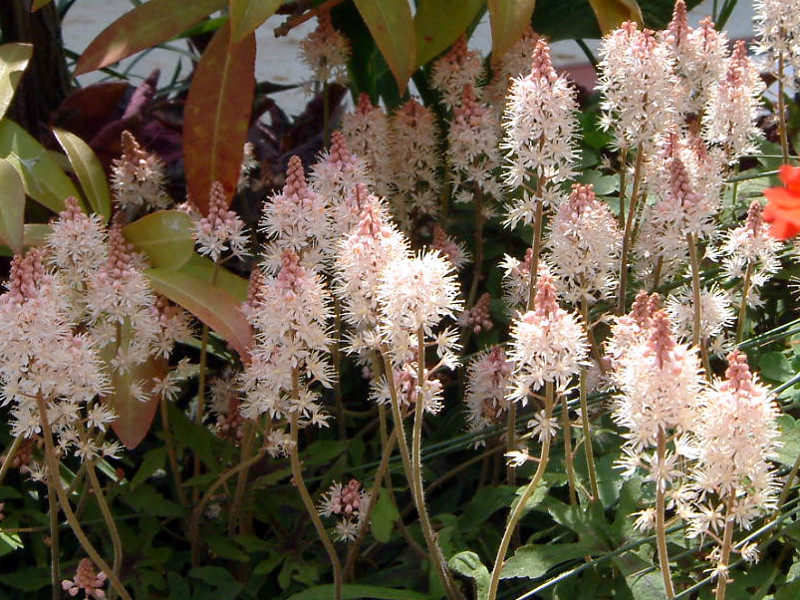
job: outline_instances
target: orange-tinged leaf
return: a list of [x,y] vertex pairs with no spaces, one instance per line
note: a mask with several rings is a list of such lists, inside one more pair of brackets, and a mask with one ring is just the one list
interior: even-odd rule
[[31,12],[36,11],[42,8],[51,2],[53,0],[34,0],[33,4],[32,5]]
[[53,127],[53,132],[60,145],[66,154],[82,187],[85,196],[94,212],[102,217],[107,222],[111,215],[111,205],[110,194],[105,172],[100,162],[88,144],[78,136],[68,131]]
[[130,450],[138,446],[150,430],[154,417],[159,405],[160,397],[154,394],[145,402],[135,398],[131,392],[131,384],[135,381],[151,382],[156,378],[163,378],[166,373],[166,361],[162,359],[151,359],[146,362],[135,366],[123,375],[115,374],[112,379],[113,392],[107,396],[103,397],[103,403],[113,409],[117,417],[110,425],[125,447]]
[[416,62],[418,66],[425,64],[451,46],[467,29],[475,19],[484,5],[484,0],[419,0],[414,18],[414,24],[416,39]]
[[25,193],[23,183],[14,167],[6,160],[0,158],[0,240],[4,243],[16,254],[21,254],[23,250]]
[[115,21],[99,34],[89,45],[79,59],[75,71],[75,75],[86,73],[115,63],[137,52],[169,40],[177,36],[200,21],[205,17],[226,6],[226,0],[192,0],[188,1],[166,0],[151,0],[136,7]]
[[232,35],[231,39],[233,43],[239,43],[248,35],[253,32],[270,17],[275,13],[282,3],[282,0],[230,0],[229,11]]
[[0,44],[0,120],[4,116],[11,103],[18,84],[32,56],[33,48],[32,44],[16,43]]
[[253,334],[249,323],[240,309],[241,302],[222,287],[208,283],[187,273],[175,270],[153,268],[146,271],[153,290],[185,308],[213,330],[243,357],[253,342]]
[[183,137],[185,169],[189,195],[204,214],[207,210],[210,187],[215,180],[221,182],[229,202],[236,190],[252,107],[255,84],[254,70],[255,58],[255,38],[252,33],[236,44],[230,43],[230,22],[219,29],[203,54],[193,77],[185,108]]
[[194,241],[190,230],[191,219],[186,213],[175,210],[162,210],[147,215],[125,226],[123,230],[125,238],[135,246],[137,250],[145,253],[153,267],[168,269],[178,269],[188,261],[194,251]]
[[412,14],[407,0],[354,0],[357,8],[388,65],[396,81],[401,94],[405,92],[409,79],[417,67],[416,52],[416,39]]
[[530,24],[537,0],[487,0],[487,4],[489,13],[492,39],[492,60],[496,62],[520,39]]
[[595,14],[602,34],[605,35],[617,28],[623,23],[627,21],[634,21],[641,25],[643,22],[643,16],[640,8],[635,0],[588,0]]

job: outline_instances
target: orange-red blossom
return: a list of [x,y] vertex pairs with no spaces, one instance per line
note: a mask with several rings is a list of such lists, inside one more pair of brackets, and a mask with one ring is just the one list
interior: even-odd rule
[[764,220],[771,223],[770,234],[777,239],[786,240],[800,233],[800,167],[784,165],[779,168],[779,176],[785,186],[766,189],[763,194],[767,199],[767,204],[764,209],[763,214]]

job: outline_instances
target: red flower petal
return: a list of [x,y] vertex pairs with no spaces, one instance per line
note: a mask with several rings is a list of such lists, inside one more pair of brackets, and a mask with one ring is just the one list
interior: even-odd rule
[[782,165],[779,170],[779,176],[782,181],[793,193],[800,194],[800,167],[795,167],[788,165]]
[[765,221],[771,223],[770,234],[777,239],[784,240],[791,238],[800,233],[800,205],[793,208],[785,207],[776,204],[768,203],[763,212],[763,217]]

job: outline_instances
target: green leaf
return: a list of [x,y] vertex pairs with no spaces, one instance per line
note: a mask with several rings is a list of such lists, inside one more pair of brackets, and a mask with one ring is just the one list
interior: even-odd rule
[[181,506],[167,499],[153,487],[149,485],[142,485],[125,496],[125,500],[134,508],[150,515],[161,517],[181,517],[185,516],[185,511]]
[[10,587],[27,592],[31,592],[36,591],[50,584],[50,571],[49,567],[34,567],[30,568],[19,568],[13,572],[0,575],[0,582]]
[[223,338],[241,356],[245,356],[253,341],[253,334],[249,323],[240,309],[241,302],[226,290],[217,285],[213,285],[186,273],[158,268],[145,270],[154,291],[165,296],[189,311]]
[[785,414],[778,417],[777,421],[780,434],[779,440],[780,444],[776,452],[776,458],[779,463],[787,467],[792,467],[800,454],[800,423],[791,416]]
[[16,550],[24,547],[24,544],[17,533],[7,533],[3,531],[0,531],[0,556],[3,556]]
[[[517,495],[518,489],[513,486],[501,485],[496,487],[486,487],[477,491],[459,518],[459,527],[462,532],[469,532],[481,528],[484,522],[490,518],[496,511],[509,507]],[[533,507],[547,491],[545,486],[542,486],[542,493],[538,494],[535,492],[533,496],[529,501],[528,506]],[[524,487],[519,489],[524,491]]]
[[395,78],[400,93],[404,95],[409,79],[417,66],[415,30],[410,7],[407,0],[354,0],[356,6]]
[[317,440],[306,448],[303,453],[303,463],[308,466],[322,465],[331,463],[335,458],[347,450],[350,442],[347,440]]
[[231,28],[231,38],[233,43],[238,43],[243,40],[246,36],[253,32],[270,17],[275,13],[282,3],[282,0],[230,0],[229,9]]
[[51,227],[46,224],[25,224],[24,226],[23,243],[25,247],[40,246],[46,242],[46,238],[52,231]]
[[9,43],[0,45],[0,120],[4,117],[13,99],[18,84],[32,56],[34,46],[24,43]]
[[108,185],[103,167],[88,144],[78,136],[68,131],[53,127],[53,133],[67,156],[83,189],[86,198],[94,213],[98,214],[107,222],[111,215],[111,203]]
[[[342,600],[374,599],[379,600],[430,600],[429,596],[406,589],[398,589],[367,585],[345,584],[342,588]],[[317,600],[333,597],[334,585],[329,584],[312,587],[291,596],[286,600]]]
[[224,289],[241,302],[246,301],[249,285],[248,280],[224,268],[217,266],[209,259],[194,252],[187,263],[180,268],[180,272],[210,284],[214,281],[214,284]]
[[191,225],[191,218],[186,213],[175,210],[162,210],[147,215],[125,226],[123,231],[125,238],[135,246],[137,250],[145,253],[153,267],[173,270],[181,267],[188,262],[193,252],[194,242],[190,229]]
[[567,543],[565,544],[531,544],[520,547],[512,557],[505,561],[501,574],[502,579],[521,577],[536,579],[543,576],[551,569],[559,564],[591,554],[591,550],[583,543]]
[[227,5],[226,0],[196,0],[177,2],[173,0],[151,0],[136,7],[115,21],[100,33],[89,45],[79,59],[75,71],[76,76],[113,64],[135,53],[172,39],[207,16]]
[[789,360],[782,352],[767,352],[761,355],[758,361],[759,372],[764,377],[777,382],[782,383],[789,380],[795,373],[791,366]]
[[168,405],[169,415],[169,421],[173,429],[176,441],[192,450],[207,466],[212,467],[216,464],[217,458],[213,449],[213,444],[215,439],[212,433],[205,427],[197,425],[188,419],[186,415],[172,404]]
[[159,447],[151,450],[146,453],[137,472],[131,480],[129,486],[131,490],[134,490],[152,476],[158,470],[164,468],[167,455],[166,447]]
[[6,160],[0,158],[0,240],[4,243],[16,254],[22,254],[24,238],[24,221],[25,195],[23,183],[14,167]]
[[390,495],[385,489],[381,488],[376,504],[372,512],[370,525],[372,533],[376,540],[384,544],[390,541],[395,521],[401,516]]
[[239,562],[250,562],[250,556],[244,552],[231,540],[221,535],[214,535],[203,538],[208,545],[209,550],[215,555],[222,558]]
[[486,0],[489,12],[492,40],[492,61],[496,62],[520,39],[530,23],[536,4],[536,0]]
[[[658,570],[648,570],[652,565],[636,552],[627,552],[613,559],[625,579],[631,594],[634,600],[663,600],[666,596],[663,578]],[[645,553],[643,548],[641,553]]]
[[268,575],[274,571],[287,557],[287,555],[283,553],[271,552],[269,557],[263,560],[257,565],[253,571],[254,575]]
[[635,0],[588,0],[596,16],[602,34],[605,35],[615,29],[625,21],[634,21],[641,25],[643,22],[643,18],[641,10]]
[[423,65],[440,54],[448,48],[466,31],[479,15],[484,5],[484,0],[419,0],[414,18],[414,28],[416,39],[416,60],[417,66]]
[[8,160],[19,174],[24,184],[26,194],[54,212],[61,212],[64,208],[64,199],[70,196],[78,197],[78,192],[64,172],[48,154],[44,147],[21,127],[8,119],[3,119],[0,123],[0,157]]
[[215,35],[205,50],[194,73],[186,102],[184,115],[183,144],[186,177],[189,195],[203,214],[207,212],[211,183],[216,182],[222,184],[228,203],[235,193],[240,173],[244,145],[247,138],[255,86],[254,66],[255,62],[255,36],[251,33],[236,44],[231,41],[230,22],[227,22]]
[[490,574],[488,569],[481,561],[478,555],[471,551],[462,551],[451,558],[448,562],[450,568],[460,575],[473,579],[476,586],[477,596],[477,600],[485,600],[488,596],[490,581]]

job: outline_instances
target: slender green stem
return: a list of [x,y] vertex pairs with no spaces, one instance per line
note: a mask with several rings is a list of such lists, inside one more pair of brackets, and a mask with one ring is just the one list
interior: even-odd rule
[[425,406],[424,390],[426,385],[425,370],[425,357],[424,332],[421,326],[417,332],[418,342],[417,360],[418,364],[417,375],[417,399],[415,409],[412,434],[411,465],[412,470],[411,475],[414,481],[416,506],[422,531],[427,543],[430,555],[435,567],[440,574],[447,596],[452,600],[458,600],[461,596],[451,579],[436,539],[436,535],[431,523],[425,502],[421,460],[422,448],[422,428]]
[[712,376],[706,340],[702,334],[702,314],[700,274],[700,266],[697,249],[697,239],[694,234],[688,233],[686,238],[690,255],[694,323],[693,326],[693,344],[699,349],[706,374],[706,378],[710,380]]
[[782,154],[783,164],[789,164],[789,150],[786,117],[786,111],[784,95],[784,57],[781,51],[778,58],[778,128]]
[[[302,469],[299,456],[299,438],[298,434],[299,430],[298,422],[299,416],[297,412],[293,412],[290,418],[290,427],[291,443],[290,459],[293,478],[294,483],[300,495],[307,512],[324,547],[332,564],[334,576],[334,600],[342,600],[342,566],[337,552],[319,515],[316,507],[303,480]],[[297,389],[297,368],[293,368],[293,387]]]
[[[517,407],[515,402],[509,402],[508,405],[506,425],[506,452],[511,452],[516,450],[516,411]],[[516,469],[510,465],[507,465],[506,470],[506,481],[508,485],[516,485]]]
[[330,350],[334,371],[334,404],[336,415],[337,432],[340,440],[346,439],[346,426],[341,377],[342,373],[341,347],[342,318],[341,320],[341,302],[337,296],[334,300],[334,328]]
[[579,391],[580,395],[581,421],[584,446],[589,477],[592,502],[599,500],[599,490],[593,449],[593,445],[591,428],[588,412],[588,390],[587,381],[588,373],[586,368],[582,368],[580,374],[580,383]]
[[[496,600],[501,572],[512,537],[520,520],[526,511],[527,502],[534,493],[546,471],[549,458],[551,440],[549,436],[545,436],[542,442],[542,447],[537,469],[533,477],[525,489],[511,513],[500,543],[493,567],[487,596],[487,600]],[[554,397],[554,389],[552,383],[547,383],[545,398],[545,419],[549,420],[553,413]]]
[[50,547],[51,563],[50,567],[51,575],[51,592],[53,600],[59,600],[61,597],[61,591],[60,548],[58,514],[58,501],[55,489],[50,477],[47,478],[48,496],[49,524],[50,530]]
[[330,88],[329,83],[325,81],[322,88],[323,110],[323,138],[324,148],[327,149],[330,147],[331,130],[331,123]]
[[541,251],[543,232],[543,212],[544,214],[543,200],[540,195],[541,184],[537,189],[536,210],[535,214],[534,231],[532,243],[532,255],[531,259],[529,291],[527,306],[528,311],[533,310],[536,291],[536,283],[538,272],[539,255]]
[[628,259],[632,243],[632,235],[639,196],[639,189],[642,177],[642,168],[644,155],[642,145],[640,142],[637,150],[637,154],[634,167],[634,175],[627,217],[625,223],[620,261],[620,278],[619,282],[617,314],[621,315],[625,313],[628,276]]
[[577,504],[576,481],[573,452],[572,447],[572,429],[566,395],[562,395],[562,425],[564,440],[564,446],[569,495],[569,503],[573,505]]
[[733,508],[735,497],[735,493],[729,493],[727,504],[725,522],[725,528],[723,536],[722,545],[720,549],[720,557],[719,564],[724,568],[719,571],[716,591],[715,596],[715,600],[725,600],[728,577],[727,571],[729,566],[735,520],[733,513]]
[[799,453],[788,475],[787,476],[777,503],[776,514],[778,514],[781,507],[786,501],[790,492],[795,479],[800,468],[800,455]]
[[[249,468],[245,468],[240,471],[237,478],[237,482],[229,513],[228,531],[229,536],[233,536],[236,532],[238,526],[241,534],[241,509],[245,493]],[[248,420],[244,425],[245,429],[244,438],[242,443],[240,459],[241,463],[247,462],[252,452],[256,435],[256,429],[253,422]]]
[[627,181],[626,182],[627,174],[627,156],[628,150],[627,148],[623,148],[620,153],[619,178],[619,226],[624,228],[625,220],[625,197]]
[[[657,549],[660,569],[662,576],[667,599],[672,600],[675,596],[674,588],[671,575],[666,537],[666,521],[665,517],[666,505],[666,495],[664,487],[661,481],[656,480],[656,521],[655,525]],[[666,459],[667,448],[665,432],[661,429],[658,434],[657,447],[657,465],[663,464]]]
[[112,543],[114,557],[113,570],[116,576],[119,577],[123,558],[123,548],[118,529],[113,515],[105,498],[102,487],[97,476],[93,461],[88,461],[87,473],[89,481],[94,492],[94,495],[108,530]]
[[11,445],[8,449],[2,463],[0,466],[0,484],[1,486],[10,467],[16,454],[24,439],[24,438],[21,434],[15,437]]
[[160,413],[162,424],[162,433],[164,437],[169,462],[176,488],[176,492],[181,506],[188,507],[188,500],[183,485],[180,469],[177,459],[174,440],[170,426],[170,422],[168,412],[168,399],[162,398],[160,402]]
[[397,431],[395,428],[388,440],[384,442],[381,461],[376,472],[370,492],[370,500],[367,509],[367,513],[361,521],[356,538],[349,546],[345,562],[344,571],[344,580],[351,580],[353,577],[353,571],[360,549],[369,526],[370,516],[376,504],[381,484],[385,477],[388,471],[389,460],[394,449],[397,439]]
[[115,588],[124,600],[133,600],[116,574],[90,542],[80,523],[71,508],[68,497],[60,482],[59,471],[59,460],[56,456],[45,400],[38,394],[36,400],[42,427],[42,435],[45,445],[45,452],[48,469],[48,478],[52,482],[62,509],[72,530],[85,552],[100,570],[106,574],[111,586]]
[[738,316],[736,334],[735,340],[737,344],[741,342],[746,329],[747,311],[747,298],[749,294],[751,281],[753,270],[753,263],[748,263],[743,280],[741,295],[742,295]]

